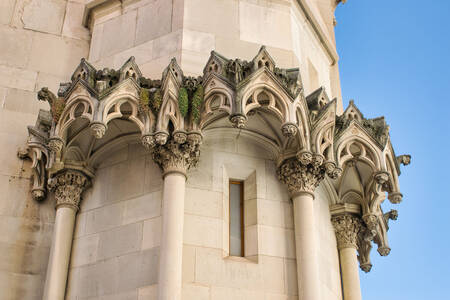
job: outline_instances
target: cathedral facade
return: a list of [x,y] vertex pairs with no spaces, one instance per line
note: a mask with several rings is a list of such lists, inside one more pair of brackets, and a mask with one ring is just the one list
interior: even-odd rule
[[397,210],[383,211],[383,202],[400,203],[403,197],[399,186],[400,165],[409,165],[411,156],[395,154],[385,118],[366,119],[353,101],[343,108],[334,31],[334,12],[341,0],[5,0],[0,5],[0,140],[2,156],[0,167],[0,220],[1,230],[0,299],[85,300],[90,299],[169,300],[206,299],[362,300],[358,270],[371,271],[371,255],[389,255],[388,229],[397,218]]

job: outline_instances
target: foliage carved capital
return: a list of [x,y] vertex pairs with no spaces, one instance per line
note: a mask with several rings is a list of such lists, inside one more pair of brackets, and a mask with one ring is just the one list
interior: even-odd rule
[[143,144],[151,151],[153,159],[159,166],[165,175],[173,172],[185,174],[191,167],[195,167],[198,162],[200,154],[200,147],[202,140],[201,134],[197,133],[193,133],[185,134],[187,133],[175,132],[171,138],[162,139],[157,137],[153,138],[149,136],[143,137]]
[[78,211],[81,198],[81,194],[89,185],[89,179],[85,175],[80,172],[72,170],[67,170],[57,174],[49,180],[49,185],[50,190],[54,192],[56,200],[56,208],[63,207],[68,207]]
[[291,158],[284,161],[278,169],[277,171],[279,180],[287,185],[289,193],[293,196],[297,194],[305,192],[313,194],[315,189],[324,178],[326,173],[323,165],[315,157],[304,154],[299,158]]
[[339,215],[332,217],[332,223],[335,230],[337,240],[338,248],[339,249],[349,248],[353,248],[357,249],[358,234],[361,230],[361,221],[359,217],[349,214],[345,214],[343,215]]

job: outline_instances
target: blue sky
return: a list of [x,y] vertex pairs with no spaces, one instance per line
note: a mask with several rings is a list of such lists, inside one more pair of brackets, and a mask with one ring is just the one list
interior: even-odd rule
[[[391,137],[397,155],[407,153],[412,154],[412,164],[402,168],[400,179],[401,190],[404,195],[403,202],[395,207],[399,212],[399,219],[391,224],[389,234],[391,253],[388,257],[381,257],[372,249],[373,270],[367,274],[360,272],[363,300],[399,300],[450,299],[450,180],[450,98],[450,0],[419,1],[415,0],[348,0],[346,4],[339,6],[336,11],[337,26],[336,31],[337,46],[340,57],[340,76],[345,109],[349,99],[355,99],[355,103],[366,117],[384,116],[391,127]],[[393,206],[385,202],[387,208]]]

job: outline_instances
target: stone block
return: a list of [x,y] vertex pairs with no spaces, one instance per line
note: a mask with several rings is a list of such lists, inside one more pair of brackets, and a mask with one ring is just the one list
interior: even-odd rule
[[137,198],[131,199],[124,202],[124,206],[123,219],[122,224],[127,224],[153,218],[161,215],[161,199],[162,197],[161,192],[156,192],[149,194],[145,194]]
[[95,264],[84,266],[79,268],[79,273],[78,277],[77,290],[72,293],[78,296],[79,299],[110,294],[114,293],[117,289],[117,284],[118,286],[120,272],[117,258],[113,258],[111,259],[103,260]]
[[31,218],[3,215],[0,218],[0,228],[2,228],[2,235],[0,235],[0,242],[18,245],[50,248],[53,231],[53,224],[44,222],[39,222],[38,220]]
[[145,165],[139,160],[131,160],[117,164],[111,167],[109,174],[107,197],[108,202],[113,203],[122,200],[133,198],[142,195],[144,191]]
[[149,249],[160,245],[161,229],[161,217],[151,219],[145,221],[143,227],[143,234],[142,249]]
[[57,35],[61,33],[61,31],[65,15],[66,1],[60,0],[32,0],[24,6],[24,9],[22,19],[25,29],[32,29],[32,30],[55,34]]
[[108,258],[125,254],[137,251],[141,248],[143,223],[136,223],[123,226],[107,231],[100,233],[99,247],[98,254],[98,259]]
[[86,226],[88,213],[86,212],[81,212],[79,211],[76,216],[75,226],[74,233],[74,238],[77,238],[86,235]]
[[193,299],[200,300],[210,300],[210,288],[205,286],[189,284],[184,284],[182,288],[182,295],[181,299],[184,300],[189,300]]
[[[209,151],[204,151],[203,152],[204,148],[200,148],[201,153],[202,153],[196,168],[193,168],[188,171],[188,177],[186,183],[187,187],[218,191],[220,191],[223,189],[217,189],[213,188],[213,181],[214,167],[212,168],[210,167],[214,165],[213,157],[213,153]],[[219,183],[222,185],[222,182]]]
[[7,133],[18,136],[23,136],[26,142],[26,137],[28,133],[26,126],[29,125],[35,124],[36,119],[36,115],[18,112],[13,112],[0,109],[0,133]]
[[273,161],[267,160],[265,164],[266,182],[267,186],[266,187],[266,200],[277,201],[289,202],[290,196],[289,198],[287,187],[282,183],[278,179],[276,173],[276,167]]
[[242,1],[239,4],[239,19],[240,39],[259,44],[263,44],[288,50],[292,49],[292,37],[290,29],[291,28],[290,5],[277,5],[265,4],[264,2],[255,4]]
[[[164,70],[169,64],[172,58],[175,58],[179,63],[181,60],[181,56],[180,52],[177,51],[169,53],[165,53],[165,55],[161,57],[156,58],[154,53],[152,60],[144,64],[139,66],[142,73],[145,77],[156,79],[160,79]],[[158,55],[163,55],[165,51],[161,51],[161,44],[158,47]],[[153,50],[155,54],[155,46]],[[154,41],[154,45],[155,45],[156,41]],[[175,47],[170,47],[173,48]]]
[[239,38],[239,1],[235,0],[224,1],[220,0],[211,0],[207,1],[197,0],[186,0],[184,6],[184,28],[202,32],[209,32],[217,36]]
[[82,25],[84,10],[84,5],[85,4],[71,1],[67,1],[66,14],[62,30],[62,35],[68,37],[86,40],[90,40],[90,35],[89,30]]
[[23,68],[26,66],[27,60],[29,56],[32,42],[32,34],[24,30],[20,30],[12,29],[6,26],[0,26],[0,39],[2,42],[0,45],[0,64],[3,65],[16,67]]
[[221,228],[222,224],[221,219],[205,217],[190,215],[185,213],[184,224],[184,243],[191,245],[195,245],[204,247],[217,248],[221,248],[221,240],[222,242],[221,233],[222,233]]
[[238,58],[247,60],[251,60],[258,52],[261,46],[260,44],[246,41],[242,40],[238,37],[231,38],[227,37],[216,36],[216,51],[226,57],[231,58]]
[[[26,144],[26,136],[19,136],[11,134],[5,133],[0,133],[0,149],[2,149],[3,155],[0,156],[0,174],[14,175],[18,176],[22,172],[22,168],[23,162],[17,156],[17,150],[22,147]],[[26,188],[29,189],[29,187]]]
[[107,189],[107,185],[109,178],[109,174],[110,168],[98,168],[96,171],[95,177],[92,182],[92,186],[88,189],[82,194],[82,200],[80,204],[80,213],[87,212],[90,210],[113,203],[109,202],[106,196]]
[[268,292],[277,293],[284,293],[284,259],[276,257],[260,256],[259,262],[261,266],[260,272],[262,273],[264,291]]
[[245,241],[244,246],[245,244],[245,256],[248,257],[252,256],[256,256],[259,254],[258,251],[258,226],[256,225],[251,225],[253,226],[246,227],[244,233],[244,237]]
[[114,18],[103,23],[103,32],[101,38],[101,56],[109,56],[129,48],[133,46],[135,37],[137,11],[134,10]]
[[59,88],[61,82],[64,82],[66,78],[52,75],[41,72],[38,72],[35,87],[35,91],[39,91],[40,89],[44,87],[48,87],[50,91],[54,92],[56,94]]
[[3,258],[0,262],[0,270],[13,273],[38,274],[45,272],[47,265],[48,259],[45,259],[49,256],[50,248],[48,247],[37,247],[26,245],[19,245],[17,244],[0,242],[0,252]]
[[4,0],[0,2],[0,24],[9,24],[11,21],[14,10],[15,0]]
[[259,224],[272,226],[286,228],[293,228],[293,218],[292,205],[288,202],[283,202],[266,200],[260,199],[258,202]]
[[58,37],[53,35],[34,32],[30,58],[28,65],[29,69],[61,77],[69,80],[76,67],[80,62],[80,58],[87,57],[89,47],[88,41]]
[[[153,47],[153,58],[159,58],[167,56],[169,54],[179,51],[182,47],[182,31],[178,30],[165,35],[158,38],[154,40]],[[177,61],[180,63],[180,60]]]
[[213,34],[204,32],[188,30],[186,28],[183,32],[182,49],[191,51],[196,52],[209,54],[213,50],[215,49],[215,37]]
[[45,277],[41,274],[6,273],[6,272],[0,271],[0,288],[2,300],[12,300],[21,299],[38,300],[42,299],[43,288]]
[[186,76],[203,76],[203,69],[208,60],[210,56],[210,53],[202,52],[198,52],[186,50],[182,50],[181,66],[183,70],[183,74]]
[[244,223],[245,227],[246,227],[257,224],[258,214],[258,206],[257,201],[258,203],[262,200],[253,199],[251,200],[246,200],[244,203]]
[[182,270],[182,282],[188,282],[190,283],[195,281],[195,276],[196,254],[196,250],[195,246],[183,245]]
[[138,300],[156,300],[157,298],[157,293],[158,285],[156,284],[148,286],[138,288]]
[[159,247],[118,257],[119,277],[119,281],[117,287],[117,292],[123,292],[128,290],[135,289],[141,286],[145,286],[157,283],[157,279],[159,266]]
[[103,159],[100,163],[98,167],[100,169],[112,166],[122,162],[125,162],[128,158],[128,145],[122,145],[104,158]]
[[137,300],[138,295],[138,291],[136,290],[132,290],[127,292],[112,294],[108,295],[104,295],[100,297],[99,296],[99,300]]
[[124,210],[124,202],[114,204],[105,206],[87,212],[86,223],[86,234],[91,234],[96,233],[114,228],[120,226],[122,222]]
[[96,262],[97,257],[97,253],[99,240],[99,234],[94,234],[74,239],[72,248],[71,259],[71,266],[76,267]]
[[161,171],[159,167],[153,160],[150,156],[146,156],[145,159],[144,190],[145,193],[148,193],[162,190],[163,182],[162,175]]
[[91,34],[91,39],[89,55],[89,61],[93,63],[97,61],[101,58],[102,52],[101,54],[101,49],[103,36],[103,32],[104,24],[98,24],[93,27]]
[[20,89],[9,89],[7,93],[4,101],[2,104],[2,108],[6,110],[27,113],[37,115],[40,109],[48,110],[49,106],[48,103],[43,101],[38,101],[36,93]]
[[220,287],[212,286],[211,289],[211,300],[227,300],[231,299],[236,300],[257,300],[264,299],[264,293],[261,289],[260,291],[254,290],[249,290],[232,288],[224,287]]
[[172,1],[156,0],[144,6],[139,8],[138,11],[137,18],[136,37],[135,44],[138,45],[145,42],[152,40],[170,33],[172,24]]
[[266,226],[259,226],[259,236],[260,254],[272,256],[291,258],[295,258],[295,248],[294,231],[290,229],[285,229],[276,227]]
[[[218,249],[204,248],[196,248],[196,260],[195,279],[196,283],[205,285],[218,286],[243,289],[256,290],[261,290],[261,287],[264,287],[264,277],[262,264],[252,262],[246,259],[223,259],[222,251]],[[234,299],[232,296],[230,299]]]
[[222,193],[205,190],[201,189],[191,188],[186,188],[185,201],[185,212],[192,215],[196,215],[209,217],[220,218],[222,217]]
[[149,41],[138,45],[132,48],[125,50],[114,55],[113,63],[115,68],[120,68],[131,56],[135,56],[135,61],[139,66],[146,63],[151,61],[153,58],[153,41]]

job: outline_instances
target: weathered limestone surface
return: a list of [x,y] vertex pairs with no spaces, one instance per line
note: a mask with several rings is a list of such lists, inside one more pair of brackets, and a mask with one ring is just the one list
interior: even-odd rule
[[[169,88],[139,86],[134,99],[143,100],[140,91],[153,89],[170,90],[173,103],[164,108],[163,116],[179,113],[176,101],[179,85],[196,79],[179,76],[181,71],[171,59],[176,58],[185,75],[201,75],[207,59],[226,60],[228,83],[221,82],[219,73],[207,85],[242,83],[247,62],[242,64],[223,58],[211,49],[231,58],[252,59],[262,44],[268,45],[257,54],[266,57],[255,58],[253,74],[264,73],[255,85],[268,83],[273,75],[280,81],[293,79],[275,72],[288,72],[272,65],[267,50],[275,60],[277,67],[299,67],[305,96],[316,90],[318,98],[303,104],[310,114],[301,122],[325,129],[320,122],[331,116],[330,131],[345,135],[352,133],[367,141],[366,131],[376,135],[377,142],[389,148],[385,128],[375,126],[379,120],[366,120],[352,103],[343,116],[336,119],[331,98],[337,97],[337,113],[342,113],[338,69],[334,43],[333,22],[334,0],[207,0],[125,0],[121,1],[83,0],[5,0],[0,3],[0,189],[0,226],[5,232],[0,238],[0,299],[42,299],[55,219],[55,199],[50,195],[40,204],[31,198],[31,161],[17,159],[17,150],[26,144],[28,125],[34,124],[39,110],[48,106],[35,100],[37,90],[47,87],[56,93],[60,82],[67,82],[81,57],[87,57],[99,68],[92,89],[99,91],[109,71],[100,69],[107,67],[119,68],[131,55],[135,57],[121,74],[128,74],[120,81],[129,97],[136,89],[136,62],[144,76],[159,79],[166,66],[170,72]],[[197,167],[189,170],[185,188],[182,174],[198,156],[199,142],[186,141],[187,135],[183,130],[194,131],[205,125],[189,123],[190,119],[171,115],[183,129],[175,135],[170,122],[159,118],[143,139],[146,149],[139,144],[139,128],[120,119],[105,130],[106,125],[93,122],[90,127],[97,139],[105,135],[134,131],[137,138],[116,144],[96,161],[93,185],[84,192],[76,218],[71,254],[68,250],[70,261],[66,299],[155,299],[166,290],[160,283],[163,275],[178,290],[172,298],[191,299],[301,299],[307,279],[299,277],[297,260],[296,231],[292,202],[285,186],[279,181],[271,143],[258,141],[227,123],[225,132],[204,132],[202,151]],[[307,217],[316,220],[308,231],[314,238],[314,248],[318,263],[314,269],[318,293],[315,300],[342,299],[338,249],[330,214],[331,188],[329,182],[310,191],[315,199]],[[245,258],[229,257],[228,179],[243,180],[245,185],[244,212]],[[396,212],[392,211],[384,215],[370,211],[363,217],[368,229],[359,237],[359,243],[366,248],[359,264],[365,268],[371,266],[369,255],[372,241],[379,243],[379,254],[389,254],[386,235],[389,219],[396,219]],[[387,183],[386,172],[374,172],[367,197],[377,202],[381,193],[388,192],[391,202],[398,203],[401,199],[396,181]],[[241,128],[247,120],[254,135],[272,121],[253,118],[261,109],[230,117],[235,127]],[[353,168],[358,157],[352,148],[364,147],[355,142],[339,153],[346,159],[339,167]],[[285,141],[300,129],[287,122],[269,140]],[[246,105],[267,105],[270,94],[256,92],[245,100]],[[282,100],[264,107],[285,117],[289,114]],[[346,251],[347,267],[355,275],[357,263],[354,251]],[[127,114],[150,107],[130,106],[131,101],[123,106]],[[64,154],[73,158],[89,152],[85,149]],[[85,15],[85,5],[105,2]],[[171,131],[170,142],[159,143],[165,136],[164,130]],[[181,160],[175,163],[169,157],[173,150]],[[163,189],[164,179],[178,187]],[[80,140],[87,141],[95,137],[83,132]],[[194,154],[194,158],[179,150],[182,145]],[[173,262],[174,270],[158,271]],[[392,174],[398,163],[390,163],[388,171]],[[161,255],[160,247],[171,251],[169,256]],[[306,21],[305,12],[314,17],[313,21]],[[328,163],[319,154],[319,165]],[[281,93],[290,87],[283,83]],[[322,144],[329,142],[325,133]],[[288,119],[296,120],[294,111]],[[153,133],[153,126],[163,131]],[[265,68],[257,65],[266,60]],[[83,76],[84,68],[76,75]],[[369,153],[371,159],[378,153]],[[376,216],[378,223],[370,222]]]
[[46,107],[36,101],[36,91],[45,85],[57,89],[60,82],[68,80],[74,68],[82,57],[88,55],[87,28],[84,41],[67,33],[81,27],[81,23],[65,23],[66,7],[79,6],[84,4],[78,1],[46,0],[40,1],[5,0],[0,2],[0,158],[0,227],[2,231],[0,246],[0,254],[3,262],[0,266],[0,298],[6,300],[29,299],[42,299],[46,271],[50,248],[55,212],[54,200],[51,196],[41,204],[32,199],[29,190],[31,161],[17,158],[17,150],[24,147],[27,137],[27,126],[34,124],[39,110]]
[[[124,1],[121,6],[118,2],[110,1],[108,5],[93,10],[89,21],[92,37],[89,60],[96,65],[119,68],[130,55],[134,55],[145,76],[158,78],[172,57],[176,57],[186,75],[200,75],[211,51],[214,50],[227,57],[238,57],[250,60],[261,45],[265,45],[280,67],[300,67],[302,77],[305,81],[305,90],[307,95],[323,85],[331,98],[338,97],[338,109],[342,110],[341,96],[335,49],[333,19],[334,6],[330,1],[292,0],[265,0],[261,1],[241,0],[224,1],[220,0],[141,1]],[[308,11],[317,21],[314,26],[305,19],[304,6],[309,7]],[[317,80],[309,81],[311,68],[317,71],[318,76]],[[322,42],[317,36],[317,29],[322,33],[322,37],[327,43]]]
[[153,163],[141,164],[151,158],[140,144],[131,144],[111,154],[100,166],[96,173],[96,177],[92,189],[88,190],[82,202],[77,218],[74,242],[73,246],[66,299],[83,299],[89,297],[103,299],[139,299],[147,299],[152,292],[148,287],[157,283],[159,260],[159,253],[161,226],[162,177],[159,168]]

